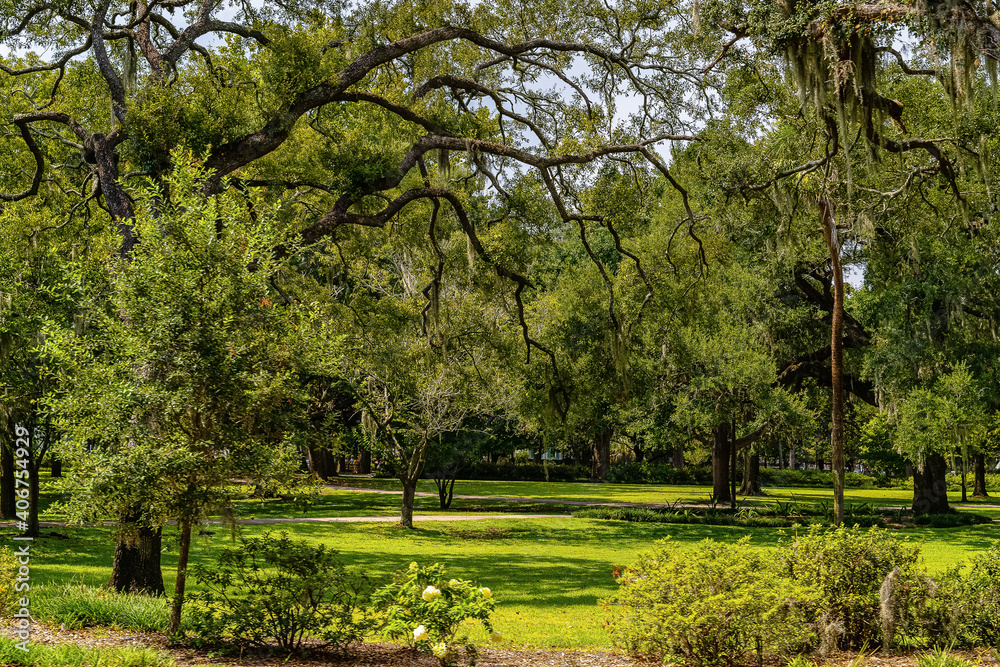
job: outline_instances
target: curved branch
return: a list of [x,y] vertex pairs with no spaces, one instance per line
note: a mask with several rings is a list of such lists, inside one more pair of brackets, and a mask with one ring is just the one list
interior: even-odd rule
[[13,202],[33,196],[37,193],[41,182],[44,170],[44,159],[41,151],[30,132],[29,121],[25,120],[15,120],[15,124],[17,124],[20,131],[21,136],[27,145],[35,160],[36,168],[30,186],[25,190],[19,193],[13,194],[7,194],[0,192],[0,201]]
[[89,26],[94,55],[98,68],[108,87],[112,102],[113,113],[119,122],[123,122],[125,118],[126,108],[125,91],[123,83],[112,65],[106,49],[102,27],[110,4],[110,0],[100,0],[95,10],[93,21]]
[[[214,191],[219,188],[222,178],[236,169],[273,151],[285,141],[298,119],[310,110],[325,105],[365,78],[372,70],[408,54],[441,42],[463,39],[488,50],[511,56],[517,56],[535,49],[544,48],[554,51],[588,53],[626,68],[630,65],[625,59],[592,45],[543,39],[535,39],[511,46],[486,37],[466,28],[447,26],[426,31],[371,50],[362,55],[329,80],[300,93],[286,108],[275,115],[259,130],[217,148],[206,162],[206,167],[214,171],[214,176],[206,184],[206,190]],[[648,143],[668,138],[691,140],[689,136],[662,135]],[[550,164],[560,163],[555,157]]]

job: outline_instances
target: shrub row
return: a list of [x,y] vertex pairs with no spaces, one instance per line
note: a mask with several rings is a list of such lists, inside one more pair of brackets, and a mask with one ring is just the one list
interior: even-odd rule
[[[687,466],[681,469],[665,463],[652,463],[643,461],[613,465],[607,476],[607,481],[615,483],[707,484],[712,482],[711,468],[706,466]],[[787,469],[761,468],[759,478],[760,484],[768,486],[788,486],[833,487],[832,472],[812,469],[791,470]],[[845,476],[845,486],[857,488],[874,488],[879,480],[871,476],[848,472]]]
[[814,528],[782,545],[776,558],[773,550],[751,547],[748,537],[733,545],[706,540],[692,550],[665,540],[636,563],[617,572],[618,592],[603,603],[613,615],[608,624],[615,643],[634,655],[657,660],[679,659],[690,663],[713,664],[739,662],[754,654],[759,662],[765,653],[807,652],[881,645],[886,649],[903,642],[912,645],[995,645],[1000,639],[1000,547],[997,543],[974,559],[968,568],[954,567],[932,579],[919,564],[920,548],[881,529]]
[[589,481],[591,472],[590,468],[584,465],[572,463],[559,463],[537,464],[533,463],[521,464],[478,462],[474,462],[460,471],[458,478],[468,480],[525,481],[553,481],[562,482]]

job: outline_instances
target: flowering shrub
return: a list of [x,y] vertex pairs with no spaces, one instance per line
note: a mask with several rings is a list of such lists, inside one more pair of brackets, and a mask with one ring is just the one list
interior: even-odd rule
[[479,587],[469,581],[445,578],[444,567],[440,564],[423,567],[414,562],[409,568],[396,574],[393,582],[376,591],[372,599],[375,607],[381,614],[383,632],[391,638],[405,638],[426,654],[434,655],[443,667],[456,660],[458,648],[463,647],[470,664],[474,664],[478,653],[474,644],[466,636],[458,634],[462,623],[469,619],[478,619],[491,635],[491,640],[500,641],[500,633],[493,631],[489,618],[495,607],[495,600],[489,588]]

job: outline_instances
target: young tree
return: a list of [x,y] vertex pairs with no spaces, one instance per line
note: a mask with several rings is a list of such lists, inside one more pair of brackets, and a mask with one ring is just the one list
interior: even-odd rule
[[[297,468],[298,455],[283,436],[283,423],[298,406],[296,340],[293,308],[281,304],[270,282],[278,269],[271,250],[280,240],[277,221],[258,206],[253,216],[233,193],[206,199],[199,192],[208,173],[190,164],[189,156],[177,154],[178,166],[168,178],[169,198],[153,187],[140,194],[134,225],[144,242],[133,249],[131,260],[106,259],[106,284],[90,285],[94,307],[84,331],[77,335],[61,330],[50,331],[45,353],[63,368],[66,389],[49,404],[63,437],[59,450],[87,491],[75,498],[81,512],[137,517],[139,525],[157,534],[167,520],[177,521],[181,538],[169,633],[179,630],[192,530],[201,517],[227,503],[225,487],[234,477],[286,476]],[[117,538],[119,546],[134,538],[131,522],[121,522]],[[158,554],[148,559],[148,567],[159,569]]]

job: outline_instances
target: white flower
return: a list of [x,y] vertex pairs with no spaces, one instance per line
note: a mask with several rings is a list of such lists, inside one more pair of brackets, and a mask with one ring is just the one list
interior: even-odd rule
[[413,631],[414,641],[422,641],[426,640],[428,636],[427,631],[424,625],[420,625]]
[[503,640],[502,634],[498,631],[493,631],[490,636],[490,641],[495,642],[499,642]]
[[444,643],[435,644],[432,648],[432,652],[434,656],[440,659],[444,659],[448,653],[448,646]]
[[433,585],[429,585],[422,593],[422,598],[426,601],[430,601],[436,598],[441,597],[441,591]]
[[492,593],[489,587],[484,587],[480,588],[480,592],[482,595],[484,599],[489,599],[492,597]]
[[417,562],[411,562],[409,566],[409,569],[416,569],[419,567],[418,566]]
[[448,582],[449,587],[453,587],[458,586],[460,582],[456,579],[452,579]]

